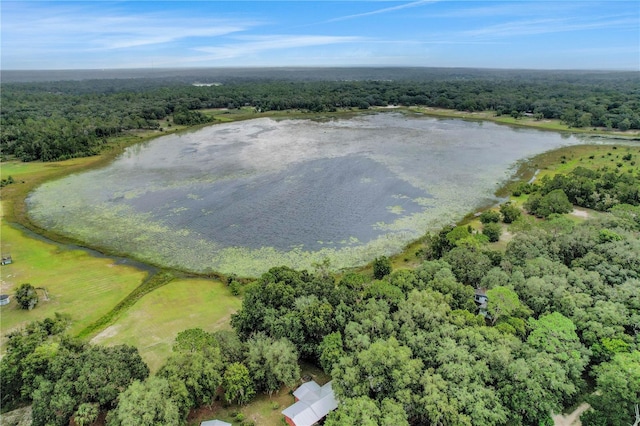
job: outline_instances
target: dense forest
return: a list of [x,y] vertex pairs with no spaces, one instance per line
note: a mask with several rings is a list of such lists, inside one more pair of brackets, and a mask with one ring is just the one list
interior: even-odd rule
[[[517,117],[527,114],[540,119],[558,119],[575,128],[594,127],[619,130],[640,129],[640,75],[632,72],[569,72],[415,69],[375,70],[331,70],[323,73],[308,71],[277,70],[261,73],[238,70],[225,73],[200,71],[182,76],[158,73],[150,77],[27,82],[3,82],[0,97],[2,107],[0,111],[0,148],[4,156],[14,156],[24,161],[50,161],[97,154],[113,136],[140,129],[163,129],[173,123],[187,125],[206,123],[213,119],[201,109],[252,107],[257,111],[299,110],[316,112],[333,111],[346,108],[367,109],[371,107],[392,105],[436,107],[464,111],[492,111],[497,115],[508,114]],[[193,85],[199,81],[206,85]]]
[[[582,416],[583,425],[632,425],[640,396],[640,176],[637,171],[606,178],[607,170],[589,171],[579,168],[568,174],[541,180],[540,184],[522,184],[515,190],[540,197],[536,203],[525,203],[525,209],[546,219],[539,222],[510,203],[479,216],[486,230],[498,222],[511,222],[512,240],[500,252],[488,244],[491,233],[475,231],[466,226],[451,226],[424,237],[418,268],[393,270],[390,260],[384,256],[373,261],[373,273],[348,272],[336,277],[323,263],[312,272],[275,267],[251,283],[242,284],[232,277],[227,280],[231,290],[243,292],[243,306],[231,319],[232,330],[209,333],[197,328],[178,334],[170,358],[152,377],[134,347],[122,346],[106,348],[77,341],[63,334],[69,320],[61,316],[34,323],[10,335],[6,354],[0,362],[3,408],[32,402],[34,425],[67,425],[71,417],[79,425],[91,424],[101,412],[108,411],[107,425],[172,425],[184,423],[188,411],[219,398],[230,404],[246,404],[258,393],[271,393],[300,382],[300,359],[317,364],[331,376],[340,407],[328,416],[325,425],[552,425],[551,414],[585,399],[593,407]],[[568,202],[609,212],[579,223],[562,214]],[[476,295],[486,295],[488,303],[478,303]]]

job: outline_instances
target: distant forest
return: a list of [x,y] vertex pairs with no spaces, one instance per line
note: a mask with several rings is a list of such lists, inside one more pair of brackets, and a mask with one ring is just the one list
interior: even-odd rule
[[640,74],[636,72],[522,71],[414,68],[383,69],[358,69],[182,70],[112,72],[82,71],[51,72],[51,77],[69,80],[45,81],[45,72],[2,72],[0,123],[2,129],[0,144],[3,156],[13,156],[24,161],[52,161],[97,154],[110,138],[132,130],[162,128],[161,120],[173,120],[174,124],[191,125],[213,121],[200,109],[252,107],[259,111],[298,110],[314,112],[334,111],[345,108],[367,109],[371,107],[392,105],[436,107],[464,111],[494,111],[497,115],[508,114],[515,116],[530,114],[540,119],[559,119],[573,127],[596,127],[621,130],[640,129]]

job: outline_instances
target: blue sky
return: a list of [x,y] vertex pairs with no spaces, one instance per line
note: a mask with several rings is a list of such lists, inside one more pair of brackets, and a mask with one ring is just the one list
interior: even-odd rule
[[110,2],[102,1],[39,2],[1,0],[1,69],[67,69],[280,66],[416,66],[549,69],[591,69],[640,70],[640,0],[590,2],[577,0],[559,1],[375,1],[167,1]]

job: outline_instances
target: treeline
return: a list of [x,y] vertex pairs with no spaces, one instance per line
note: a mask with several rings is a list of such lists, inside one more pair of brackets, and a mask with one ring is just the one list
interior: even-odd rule
[[[67,323],[63,317],[38,322],[10,335],[6,354],[0,362],[3,408],[32,401],[34,425],[57,424],[91,424],[100,411],[108,411],[108,425],[183,425],[189,410],[221,398],[230,404],[246,404],[258,393],[270,393],[298,383],[300,358],[315,363],[331,376],[340,407],[328,416],[325,424],[463,425],[552,424],[549,415],[586,397],[592,407],[582,418],[583,425],[632,425],[640,393],[640,207],[620,203],[609,209],[610,214],[578,224],[563,215],[553,214],[539,224],[506,205],[497,213],[483,215],[485,226],[500,221],[513,222],[511,230],[518,231],[503,252],[490,249],[484,237],[464,226],[449,227],[424,239],[423,264],[412,270],[393,270],[387,257],[374,260],[374,275],[349,272],[337,279],[323,263],[312,273],[278,266],[244,287],[230,277],[228,285],[244,292],[243,307],[230,319],[233,330],[208,333],[196,328],[178,334],[171,356],[156,374],[150,377],[136,350],[125,346],[106,348],[77,342],[61,334]],[[489,298],[486,305],[475,303],[476,289]],[[586,381],[595,383],[596,393]]]
[[249,106],[259,111],[273,111],[295,109],[318,112],[349,108],[366,109],[373,106],[401,105],[434,107],[470,111],[490,110],[498,114],[524,115],[529,113],[540,119],[560,119],[574,127],[600,127],[619,130],[640,129],[640,77],[635,73],[613,73],[603,74],[524,72],[520,73],[462,73],[444,70],[419,72],[414,70],[409,74],[398,72],[398,78],[387,80],[330,81],[328,76],[323,80],[306,81],[302,79],[287,81],[275,78],[251,80],[227,77],[222,85],[194,86],[179,79],[124,79],[2,84],[0,120],[1,127],[0,146],[4,155],[12,155],[24,161],[42,160],[49,161],[95,154],[112,137],[131,130],[163,128],[162,121],[172,117],[176,124],[198,124],[207,122],[211,119],[196,110],[208,108],[234,108]]
[[[54,318],[31,323],[24,329],[11,333],[8,337],[7,352],[0,362],[3,412],[27,403],[32,403],[32,419],[34,425],[69,425],[71,420],[79,426],[93,424],[101,412],[108,412],[106,419],[108,425],[138,426],[175,425],[183,424],[190,410],[212,402],[219,396],[229,403],[243,404],[252,399],[257,392],[273,392],[283,385],[294,386],[300,376],[299,355],[294,345],[285,339],[274,339],[263,334],[255,334],[246,342],[241,342],[235,333],[228,331],[208,333],[200,329],[185,330],[177,336],[171,356],[154,376],[149,376],[149,370],[135,347],[124,345],[106,347],[88,344],[64,335],[70,319],[58,315]],[[223,394],[218,396],[219,389],[223,389]]]

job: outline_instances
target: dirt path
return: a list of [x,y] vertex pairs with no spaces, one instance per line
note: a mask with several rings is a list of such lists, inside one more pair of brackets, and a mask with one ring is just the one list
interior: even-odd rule
[[580,415],[589,408],[590,408],[589,404],[585,402],[578,407],[571,414],[565,415],[559,414],[552,416],[554,422],[554,426],[581,426]]
[[575,209],[571,212],[571,215],[582,218],[586,218],[585,219],[589,217],[589,213],[586,211],[581,209],[577,209],[573,208]]

